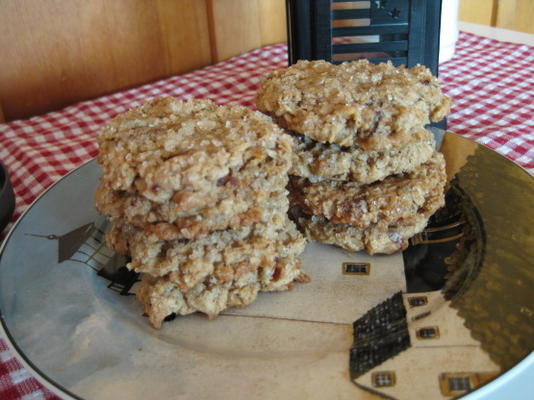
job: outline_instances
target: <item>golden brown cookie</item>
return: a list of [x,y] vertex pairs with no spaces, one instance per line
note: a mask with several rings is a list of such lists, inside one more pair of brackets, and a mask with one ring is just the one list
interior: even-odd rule
[[444,187],[446,182],[445,163],[442,153],[435,152],[430,160],[411,173],[397,176],[391,176],[381,181],[366,185],[362,185],[352,182],[343,182],[327,180],[312,183],[304,178],[291,177],[289,186],[290,194],[290,204],[300,206],[304,213],[325,218],[335,224],[348,224],[363,229],[381,223],[387,226],[396,224],[400,220],[408,221],[426,209],[429,203],[433,204],[433,198],[443,198]]
[[[287,173],[290,166],[292,141],[269,117],[241,106],[219,106],[208,100],[194,100],[187,102],[168,97],[153,100],[124,114],[118,116],[105,126],[97,137],[100,152],[97,159],[103,171],[102,182],[115,191],[134,193],[154,202],[163,204],[172,201],[188,210],[200,207],[227,190],[228,186],[245,187],[253,184],[254,180]],[[266,186],[263,191],[274,191],[280,189]]]
[[363,150],[357,146],[343,147],[333,144],[321,143],[302,135],[293,135],[293,155],[292,166],[289,173],[293,175],[307,178],[312,180],[325,179],[357,182],[361,184],[367,184],[383,179],[389,175],[400,174],[413,171],[422,164],[430,159],[435,150],[435,141],[432,133],[422,128],[417,135],[413,136],[414,141],[397,150],[383,151]]
[[306,242],[304,238],[297,230],[293,222],[289,221],[285,213],[269,223],[257,223],[252,226],[233,230],[216,231],[200,239],[191,241],[185,240],[163,241],[119,220],[112,221],[112,226],[106,237],[108,245],[117,252],[131,257],[131,262],[126,266],[130,269],[154,276],[165,276],[181,289],[188,290],[211,277],[214,282],[223,283],[229,281],[242,274],[257,270],[260,266],[271,265],[279,258],[296,258],[303,252]]
[[265,77],[257,94],[256,104],[258,109],[272,116],[281,126],[322,143],[331,143],[343,146],[352,146],[356,145],[365,150],[389,150],[401,148],[412,141],[412,137],[421,128],[430,122],[442,120],[450,109],[450,99],[441,93],[438,81],[426,67],[419,65],[411,68],[397,67],[390,63],[373,64],[366,60],[347,62],[337,65],[321,60],[317,61],[300,61],[286,69],[271,72]]
[[310,281],[308,277],[300,268],[300,260],[295,257],[276,257],[272,262],[268,262],[256,269],[251,270],[239,275],[234,275],[232,279],[224,282],[218,281],[211,277],[189,289],[183,289],[165,277],[157,278],[142,274],[142,280],[136,297],[141,303],[144,311],[148,316],[151,323],[155,328],[159,329],[164,319],[171,314],[187,315],[198,311],[207,314],[209,318],[213,318],[226,309],[232,307],[243,307],[253,302],[256,298],[259,291],[281,291],[290,289],[294,283]]
[[320,242],[334,245],[350,251],[365,251],[371,254],[381,253],[384,254],[391,254],[405,249],[409,244],[408,239],[425,229],[430,215],[422,213],[414,216],[405,224],[399,220],[397,225],[385,226],[380,224],[362,229],[348,224],[335,224],[322,217],[306,215],[302,214],[298,219],[298,224],[308,238]]
[[154,202],[143,196],[134,193],[113,190],[103,182],[98,186],[95,196],[97,211],[102,214],[114,218],[120,218],[131,224],[143,229],[149,234],[153,234],[164,240],[172,240],[181,238],[190,239],[201,238],[212,231],[230,228],[235,229],[258,222],[270,220],[273,213],[284,213],[288,207],[285,188],[288,178],[286,174],[279,174],[267,177],[257,177],[251,185],[240,188],[230,186],[223,191],[219,191],[203,198],[197,194],[186,199],[161,203]]

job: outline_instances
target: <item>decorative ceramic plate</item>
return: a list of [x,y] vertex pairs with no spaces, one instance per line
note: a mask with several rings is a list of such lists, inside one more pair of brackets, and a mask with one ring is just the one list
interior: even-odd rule
[[534,278],[533,179],[524,170],[494,152],[451,133],[434,132],[447,161],[449,184],[445,207],[436,214],[425,231],[413,238],[407,251],[391,256],[370,256],[316,243],[309,243],[303,256],[303,267],[313,282],[298,285],[290,292],[260,294],[256,302],[246,308],[229,310],[211,322],[201,315],[178,317],[154,331],[142,313],[135,299],[137,275],[125,269],[125,261],[104,246],[103,237],[107,223],[94,209],[93,193],[101,173],[94,160],[82,166],[48,189],[21,217],[4,242],[0,255],[0,305],[2,326],[9,343],[19,358],[47,387],[66,398],[109,399],[184,398],[283,399],[369,399],[378,398],[409,399],[434,399],[503,392],[509,399],[534,369],[534,357],[528,356],[534,346]]

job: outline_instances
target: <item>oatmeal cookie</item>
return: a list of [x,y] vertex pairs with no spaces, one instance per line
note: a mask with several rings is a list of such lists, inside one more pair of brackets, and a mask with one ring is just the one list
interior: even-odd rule
[[259,291],[280,291],[290,289],[295,282],[308,282],[309,278],[300,268],[300,260],[295,257],[276,257],[258,268],[249,270],[242,274],[237,274],[225,281],[217,280],[216,276],[211,276],[189,289],[184,289],[166,277],[157,278],[147,275],[143,275],[137,294],[137,298],[140,302],[151,323],[155,328],[159,329],[164,319],[171,314],[186,315],[199,311],[208,315],[210,319],[215,317],[224,310],[230,307],[243,307],[253,302],[256,298]]
[[[284,213],[288,209],[286,184],[288,179],[287,174],[268,177],[259,177],[250,186],[242,188],[231,187],[225,192],[220,192],[211,196],[190,201],[194,206],[185,208],[183,203],[171,201],[164,203],[156,203],[138,194],[122,191],[114,191],[106,184],[102,182],[97,189],[95,196],[97,211],[101,214],[114,218],[120,218],[131,224],[143,229],[149,234],[153,234],[164,240],[172,240],[181,238],[194,239],[204,236],[212,231],[230,228],[234,229],[261,221],[269,221],[274,213]],[[269,192],[264,188],[278,188],[278,191]]]
[[431,121],[438,121],[444,118],[450,109],[451,100],[441,93],[438,81],[426,67],[419,65],[408,69],[403,66],[397,68],[390,63],[373,64],[366,60],[347,62],[337,65],[321,61],[300,61],[286,69],[271,72],[265,77],[257,94],[256,104],[258,109],[274,117],[282,127],[307,136],[322,143],[333,143],[342,146],[352,146],[356,145],[365,150],[389,150],[401,148],[411,141],[411,137],[423,126]]
[[431,159],[413,172],[403,175],[387,177],[382,181],[363,186],[353,182],[342,182],[327,180],[312,183],[304,178],[291,177],[289,186],[290,194],[290,204],[300,206],[305,214],[323,217],[335,224],[348,224],[362,229],[381,223],[391,226],[401,219],[406,221],[415,216],[435,198],[443,198],[444,189],[446,181],[445,162],[442,153],[435,152]]
[[371,254],[381,253],[386,254],[391,254],[405,249],[408,245],[408,239],[420,232],[427,226],[429,216],[425,212],[412,217],[408,223],[404,224],[403,221],[398,221],[397,225],[386,226],[380,224],[362,229],[348,224],[335,224],[322,217],[306,215],[301,215],[298,219],[298,224],[308,238],[320,242],[334,245],[350,251],[359,251],[363,250]]
[[[102,181],[113,190],[139,194],[152,202],[165,203],[172,201],[188,209],[196,208],[198,201],[203,204],[233,186],[244,187],[253,184],[254,180],[263,177],[286,174],[290,166],[292,140],[268,116],[241,106],[219,106],[208,100],[194,100],[187,102],[168,97],[153,100],[116,117],[96,136],[100,151],[97,159],[103,171]],[[265,187],[265,191],[275,190]]]
[[398,150],[382,151],[366,151],[356,146],[348,147],[341,147],[337,145],[320,143],[303,135],[293,135],[294,151],[292,165],[289,174],[307,178],[311,180],[326,179],[358,182],[360,184],[366,184],[383,179],[390,175],[411,172],[423,163],[429,160],[435,150],[434,134],[422,128],[414,137],[415,141]]
[[141,230],[118,220],[112,221],[112,227],[106,238],[109,246],[119,253],[131,256],[131,262],[126,266],[132,270],[154,276],[165,276],[172,281],[174,285],[182,290],[189,290],[209,277],[220,283],[228,282],[240,275],[255,271],[258,267],[273,264],[277,258],[297,258],[304,250],[306,241],[285,214],[278,216],[282,220],[271,223],[257,223],[252,226],[233,230],[218,231],[198,240],[191,241],[185,240],[161,241]]

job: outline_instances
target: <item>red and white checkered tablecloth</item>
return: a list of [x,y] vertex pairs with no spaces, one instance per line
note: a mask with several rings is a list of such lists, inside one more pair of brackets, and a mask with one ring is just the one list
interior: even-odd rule
[[[60,111],[0,125],[0,160],[7,166],[17,198],[14,219],[18,218],[27,206],[46,188],[68,172],[96,155],[95,131],[110,118],[154,97],[169,95],[184,99],[195,98],[209,98],[220,104],[234,103],[252,107],[261,76],[271,70],[287,66],[287,48],[284,43],[261,48],[205,68],[93,100],[75,104]],[[453,98],[454,104],[449,119],[448,129],[486,145],[516,162],[534,175],[534,47],[497,41],[461,32],[454,59],[440,66],[440,78],[445,92]],[[44,388],[21,365],[7,348],[4,341],[0,338],[0,399],[52,399],[56,397]]]

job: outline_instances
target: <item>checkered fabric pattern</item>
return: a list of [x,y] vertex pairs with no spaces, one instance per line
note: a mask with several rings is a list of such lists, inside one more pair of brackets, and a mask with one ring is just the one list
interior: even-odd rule
[[[287,48],[284,43],[261,48],[205,68],[93,100],[75,104],[60,111],[0,125],[0,159],[8,168],[17,199],[14,221],[43,190],[68,172],[96,155],[95,132],[110,118],[152,98],[167,95],[184,99],[209,98],[220,104],[238,104],[253,107],[255,94],[263,74],[287,66]],[[490,147],[516,162],[534,175],[534,47],[501,42],[461,32],[454,59],[440,66],[440,78],[445,92],[453,98],[454,104],[449,120],[448,129]],[[13,357],[4,342],[0,339],[0,398],[5,400],[20,399],[50,399],[55,397],[38,383]]]
[[465,33],[461,33],[455,56],[452,60],[440,66],[440,77],[444,90],[453,100],[453,108],[448,120],[448,129],[485,145],[513,160],[527,170],[530,174],[534,173],[534,47],[501,42]]

